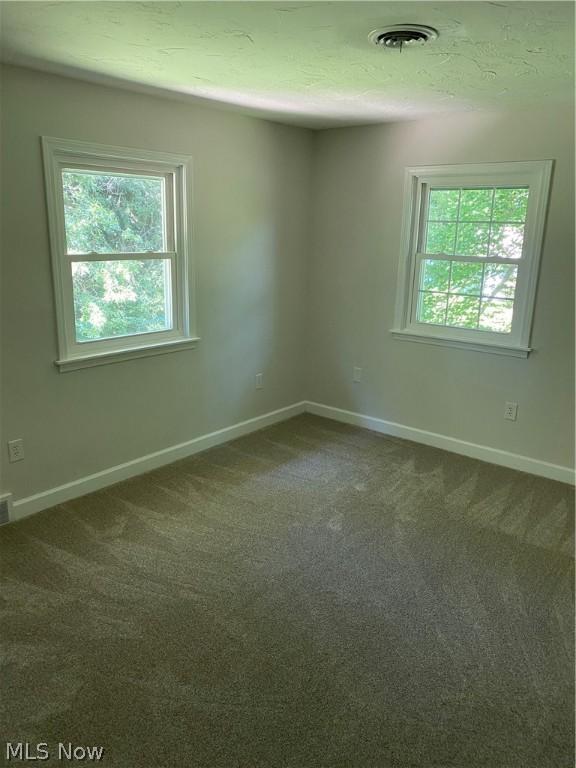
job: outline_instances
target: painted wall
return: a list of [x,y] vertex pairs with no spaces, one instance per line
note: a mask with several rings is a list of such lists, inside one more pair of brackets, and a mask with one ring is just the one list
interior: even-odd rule
[[[20,499],[270,411],[306,399],[566,466],[573,464],[574,262],[573,113],[487,114],[312,133],[216,109],[109,88],[8,66],[3,69],[2,248],[2,487]],[[39,136],[48,135],[192,154],[195,166],[194,239],[198,278],[198,326],[202,340],[197,349],[60,374],[55,365],[57,345]],[[555,158],[556,162],[532,338],[535,350],[527,360],[398,341],[392,337],[405,165]],[[26,460],[9,465],[4,441],[19,437],[25,440]],[[502,418],[505,399],[520,403],[517,423]],[[352,384],[352,366],[363,367],[363,382]],[[254,375],[264,371],[265,389],[255,390]]]
[[[309,215],[309,181],[312,133],[219,110],[94,85],[18,68],[4,67],[2,85],[3,129],[2,334],[3,433],[2,438],[3,486],[18,499],[304,399],[302,349]],[[56,370],[57,346],[40,144],[39,136],[46,135],[190,154],[194,159],[194,244],[198,282],[198,330],[202,339],[197,349],[65,373]],[[8,465],[4,441],[23,437],[27,456],[23,462]],[[255,373],[264,372],[265,388],[255,391]]]
[[[328,130],[316,134],[313,197],[315,203],[310,283],[311,303],[307,396],[314,401],[565,466],[573,466],[574,362],[574,125],[572,111],[543,111],[530,114],[472,114],[370,127]],[[541,159],[554,158],[555,166],[532,336],[533,353],[525,360],[392,339],[402,209],[404,167],[421,165]],[[504,401],[519,402],[518,420],[512,423],[503,419]],[[363,382],[352,383],[352,366],[363,367]]]

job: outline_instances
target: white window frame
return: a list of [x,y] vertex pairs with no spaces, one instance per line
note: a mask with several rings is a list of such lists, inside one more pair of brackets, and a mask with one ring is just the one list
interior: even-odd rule
[[[169,153],[104,145],[60,138],[42,137],[42,141],[49,229],[58,336],[59,359],[55,361],[61,372],[108,363],[195,347],[200,338],[196,335],[195,312],[195,285],[191,246],[191,190],[192,166],[191,157]],[[63,169],[161,176],[165,184],[165,252],[68,254],[65,228],[62,174]],[[131,335],[78,343],[76,336],[71,265],[75,261],[129,260],[164,259],[170,263],[172,329]]]
[[[530,337],[553,161],[536,161],[413,167],[406,168],[405,177],[404,206],[395,318],[391,334],[398,339],[527,358],[530,351]],[[431,186],[451,188],[457,187],[492,186],[529,186],[529,195],[522,258],[499,260],[504,263],[516,265],[518,269],[511,333],[504,333],[474,329],[455,328],[418,322],[417,315],[419,273],[421,261],[426,258],[421,245],[425,228],[428,192]],[[466,261],[465,256],[434,254],[434,258],[443,258],[453,261]],[[488,257],[485,262],[499,261]]]

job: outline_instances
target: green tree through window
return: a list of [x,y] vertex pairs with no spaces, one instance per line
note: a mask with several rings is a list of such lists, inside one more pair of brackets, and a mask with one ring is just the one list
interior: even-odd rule
[[[518,270],[513,260],[521,259],[528,199],[528,188],[487,188],[431,189],[429,197],[425,249],[427,255],[437,254],[441,257],[423,259],[417,320],[424,323],[505,333],[511,332],[515,290]],[[510,264],[490,263],[490,258],[510,260]],[[458,261],[458,256],[475,260]],[[442,256],[453,258],[444,260]]]
[[[165,179],[151,176],[117,175],[65,170],[62,175],[67,249],[69,254],[126,254],[165,251],[163,206]],[[72,267],[76,337],[79,342],[166,330],[171,327],[168,296],[170,288],[170,263],[168,259],[138,259],[74,261]]]
[[77,254],[95,252],[100,253],[160,251],[164,250],[163,222],[163,178],[102,174],[65,170],[62,174],[67,247],[68,253]]

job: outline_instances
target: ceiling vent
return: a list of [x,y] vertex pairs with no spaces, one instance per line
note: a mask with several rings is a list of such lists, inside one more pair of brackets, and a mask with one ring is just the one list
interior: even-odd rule
[[370,42],[376,45],[388,48],[398,49],[401,52],[404,46],[420,46],[438,37],[438,32],[433,28],[426,26],[410,24],[402,24],[385,27],[372,31],[369,35]]

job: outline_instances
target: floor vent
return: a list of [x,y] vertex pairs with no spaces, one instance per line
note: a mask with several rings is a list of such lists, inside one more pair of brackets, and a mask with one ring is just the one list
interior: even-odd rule
[[12,494],[4,494],[0,496],[0,525],[10,522],[12,506]]

